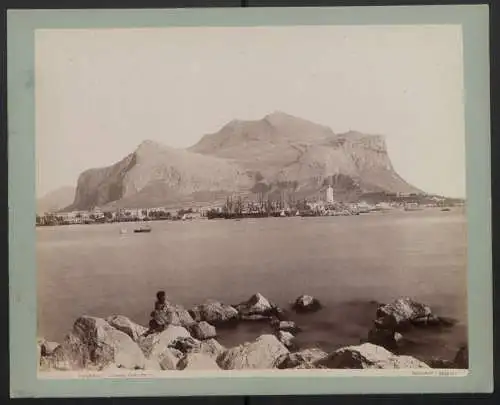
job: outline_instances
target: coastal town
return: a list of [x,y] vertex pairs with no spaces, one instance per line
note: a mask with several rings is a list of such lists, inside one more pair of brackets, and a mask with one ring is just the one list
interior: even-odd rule
[[[349,216],[391,210],[401,210],[410,211],[421,210],[425,208],[439,207],[443,210],[449,210],[450,207],[463,205],[463,201],[425,194],[381,193],[375,193],[363,200],[355,202],[343,202],[334,200],[334,189],[330,186],[325,189],[321,195],[315,198],[292,201],[281,198],[264,200],[261,195],[256,200],[240,197],[228,197],[224,203],[207,206],[186,206],[174,209],[166,207],[142,208],[128,208],[110,209],[95,207],[89,210],[67,211],[63,210],[36,214],[36,226],[46,226],[124,222],[168,220],[222,219],[300,216],[305,217],[330,216]],[[373,202],[374,198],[380,200],[385,201]]]

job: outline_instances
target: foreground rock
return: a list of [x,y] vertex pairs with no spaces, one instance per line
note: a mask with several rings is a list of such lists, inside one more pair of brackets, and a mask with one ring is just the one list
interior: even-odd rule
[[188,337],[179,337],[169,344],[169,348],[170,347],[174,348],[185,354],[190,352],[197,351],[200,349],[201,345],[201,341],[190,336]]
[[384,348],[370,343],[366,343],[358,346],[351,346],[339,349],[329,355],[325,358],[314,363],[319,366],[324,366],[333,369],[403,369],[430,368],[428,365],[415,358],[408,356],[397,356]]
[[278,339],[286,348],[291,349],[295,348],[295,337],[292,333],[285,331],[280,331],[282,330],[278,331],[277,336]]
[[180,338],[187,338],[191,336],[186,328],[180,326],[170,325],[163,331],[159,333],[154,333],[147,336],[139,338],[138,344],[147,359],[154,360],[161,364],[165,355],[169,357],[170,353],[165,353],[173,342]]
[[157,358],[157,360],[162,370],[176,370],[180,360],[184,355],[183,353],[173,348],[165,348]]
[[213,339],[209,339],[201,342],[198,350],[199,352],[207,355],[215,359],[219,357],[222,353],[226,351],[226,348],[220,344],[217,340]]
[[206,354],[202,353],[195,352],[193,353],[189,353],[182,358],[177,365],[177,369],[182,370],[220,370],[220,368],[214,359]]
[[190,329],[190,330],[192,334],[196,339],[203,340],[209,339],[213,338],[217,336],[216,328],[207,322],[206,321],[202,321],[198,323],[195,323]]
[[201,353],[215,359],[220,355],[226,350],[219,342],[214,339],[210,339],[201,341],[196,339],[192,337],[179,337],[173,341],[169,344],[169,348],[176,350],[184,355],[190,353]]
[[298,312],[313,312],[317,311],[322,308],[322,306],[319,300],[309,295],[300,295],[295,301],[292,305],[293,309]]
[[239,318],[239,312],[233,307],[214,300],[207,300],[204,304],[198,305],[191,309],[190,313],[193,319],[198,322],[205,321],[213,325],[218,326],[237,322]]
[[169,320],[170,325],[181,326],[185,328],[189,328],[196,323],[196,322],[188,311],[184,307],[180,305],[175,305],[168,302],[164,310],[166,313]]
[[132,340],[137,341],[143,335],[144,335],[147,330],[147,328],[141,325],[135,323],[128,318],[122,315],[115,315],[107,318],[106,317],[106,321],[113,327],[125,333],[130,336]]
[[251,296],[248,300],[235,306],[239,314],[241,320],[271,320],[275,318],[281,319],[283,315],[283,311],[279,309],[279,307],[267,299],[262,295],[263,294],[258,293]]
[[400,298],[389,304],[380,306],[377,311],[374,326],[369,332],[367,341],[385,348],[392,351],[396,351],[405,341],[399,332],[407,331],[412,327],[451,326],[456,322],[451,319],[436,316],[432,311],[430,307],[409,298]]
[[329,355],[325,352],[316,348],[312,348],[293,353],[288,353],[282,356],[277,360],[276,367],[280,369],[314,369],[319,367],[315,364]]
[[262,335],[254,342],[245,344],[229,349],[219,356],[217,360],[218,365],[223,369],[229,370],[234,369],[267,369],[275,367],[278,359],[283,355],[289,353],[288,349],[273,335]]
[[95,367],[100,368],[113,364],[120,368],[133,369],[145,369],[148,364],[143,353],[137,344],[126,334],[114,328],[102,318],[84,316],[77,319],[74,325],[73,330],[66,338],[63,343],[56,348],[46,364],[50,368],[70,370]]
[[377,311],[377,319],[375,321],[377,328],[397,331],[401,331],[412,325],[421,326],[440,325],[440,318],[433,314],[429,306],[417,302],[409,298],[399,298],[390,304],[382,305]]

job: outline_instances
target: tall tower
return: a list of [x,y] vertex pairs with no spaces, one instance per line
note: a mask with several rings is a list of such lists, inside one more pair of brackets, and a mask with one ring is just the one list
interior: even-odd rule
[[334,196],[333,189],[331,185],[329,185],[326,191],[326,202],[330,204],[332,204],[334,201]]

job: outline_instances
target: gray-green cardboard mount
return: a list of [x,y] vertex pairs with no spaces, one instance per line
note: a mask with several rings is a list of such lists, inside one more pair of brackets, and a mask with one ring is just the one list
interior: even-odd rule
[[[474,392],[491,392],[493,388],[490,197],[488,7],[484,5],[464,6],[356,7],[340,8],[260,8],[132,10],[8,10],[8,139],[9,161],[9,244],[10,337],[11,397],[159,396],[209,395],[338,394]],[[340,373],[225,372],[184,374],[180,373],[168,378],[100,379],[95,378],[55,380],[37,379],[36,324],[36,274],[34,218],[35,214],[35,120],[34,81],[34,42],[36,29],[108,28],[192,26],[244,26],[327,25],[459,24],[463,31],[467,180],[469,349],[470,369],[466,376],[449,376],[442,374],[397,376],[393,374],[377,376],[355,371]]]

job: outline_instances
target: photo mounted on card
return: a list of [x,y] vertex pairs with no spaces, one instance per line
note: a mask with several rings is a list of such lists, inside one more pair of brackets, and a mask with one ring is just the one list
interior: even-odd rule
[[[484,6],[135,10],[55,10],[9,11],[8,19],[11,360],[11,396],[144,396],[440,392],[487,392],[492,390],[492,327],[489,190],[488,9]],[[134,381],[147,378],[147,387]]]

